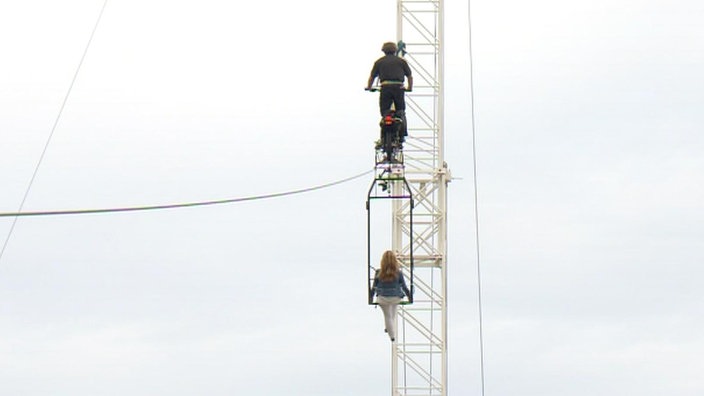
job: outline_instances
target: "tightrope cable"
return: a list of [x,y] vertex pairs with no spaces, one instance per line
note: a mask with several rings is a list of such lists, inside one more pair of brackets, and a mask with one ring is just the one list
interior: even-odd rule
[[298,194],[322,189],[344,183],[362,177],[374,171],[372,169],[359,174],[339,180],[311,187],[283,192],[244,197],[215,200],[193,202],[168,204],[147,206],[122,207],[112,208],[44,211],[9,213],[0,213],[0,217],[19,217],[42,216],[69,215],[92,214],[99,214],[125,212],[147,211],[205,206],[228,204],[247,201],[252,201]]
[[[17,211],[21,212],[28,196],[51,141],[60,119],[80,70],[103,14],[107,4],[107,0],[105,0],[103,4],[95,24],[92,30],[89,38],[67,91],[43,149],[36,165]],[[11,225],[0,252],[0,261],[3,256],[12,234],[17,222],[18,217],[15,217]]]
[[472,139],[473,167],[474,205],[475,222],[477,283],[479,332],[480,363],[481,395],[485,396],[485,366],[484,351],[483,318],[482,285],[481,273],[480,240],[480,233],[478,201],[477,160],[476,137],[475,114],[475,104],[473,62],[472,33],[471,10],[471,0],[468,0],[468,11],[467,15],[468,21],[468,38],[469,60],[470,69],[469,76],[470,80],[471,120]]

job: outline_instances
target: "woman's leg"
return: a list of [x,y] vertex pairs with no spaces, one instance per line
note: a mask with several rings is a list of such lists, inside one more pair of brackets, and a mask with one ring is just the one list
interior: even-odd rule
[[383,297],[379,296],[378,301],[379,305],[382,310],[384,317],[385,324],[385,328],[391,340],[394,341],[396,338],[396,329],[397,315],[398,305],[402,298],[396,297]]
[[398,303],[394,303],[389,305],[390,326],[389,331],[390,337],[392,341],[395,341],[397,333],[397,319]]
[[391,339],[395,339],[394,324],[393,320],[392,311],[394,304],[390,304],[386,303],[382,304],[380,302],[380,306],[384,316],[385,329]]

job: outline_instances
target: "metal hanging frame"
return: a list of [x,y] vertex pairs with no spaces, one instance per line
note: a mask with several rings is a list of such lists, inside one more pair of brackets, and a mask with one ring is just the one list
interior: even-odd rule
[[[372,265],[371,248],[371,204],[372,200],[380,199],[401,200],[408,200],[409,220],[408,224],[409,248],[409,254],[404,263],[409,271],[409,288],[411,293],[408,297],[408,301],[401,302],[402,305],[413,304],[414,284],[413,230],[413,213],[414,201],[411,188],[405,177],[401,175],[394,175],[403,170],[392,164],[377,164],[377,170],[381,170],[375,177],[368,191],[366,204],[367,216],[367,264],[368,270],[367,285],[368,305],[377,305],[373,298],[372,287],[375,271]],[[401,194],[394,193],[393,191],[398,191],[397,186],[401,186]],[[378,188],[382,188],[382,193],[379,193]]]

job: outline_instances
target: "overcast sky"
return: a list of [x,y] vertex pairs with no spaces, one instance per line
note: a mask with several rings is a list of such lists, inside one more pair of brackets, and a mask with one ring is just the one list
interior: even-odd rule
[[[704,393],[704,289],[704,136],[704,3],[696,0],[492,1],[472,1],[480,235],[487,395],[700,395]],[[0,393],[10,395],[389,395],[390,376],[389,343],[383,332],[381,312],[366,305],[366,193],[371,179],[364,178],[307,194],[220,206],[151,212],[19,219],[0,264]],[[24,207],[25,211],[147,205],[241,197],[300,189],[349,177],[372,168],[377,118],[377,97],[362,90],[383,41],[395,40],[395,1],[359,0],[354,2],[273,0],[247,3],[208,1],[109,1]],[[103,1],[0,1],[0,212],[16,212],[55,121]],[[456,179],[449,186],[449,392],[453,395],[480,395],[475,228],[472,168],[467,2],[447,0],[446,5],[446,159]],[[1,218],[0,235],[3,242],[13,220]]]

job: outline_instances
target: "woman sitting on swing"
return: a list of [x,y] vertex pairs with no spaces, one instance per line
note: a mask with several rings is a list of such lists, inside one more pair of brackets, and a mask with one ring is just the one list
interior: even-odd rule
[[385,325],[385,330],[393,343],[396,338],[396,328],[398,304],[401,302],[404,296],[410,296],[411,294],[405,282],[398,259],[393,251],[387,251],[383,253],[380,265],[380,269],[376,271],[375,276],[371,290],[372,298],[376,293],[378,305],[381,307],[384,317]]

